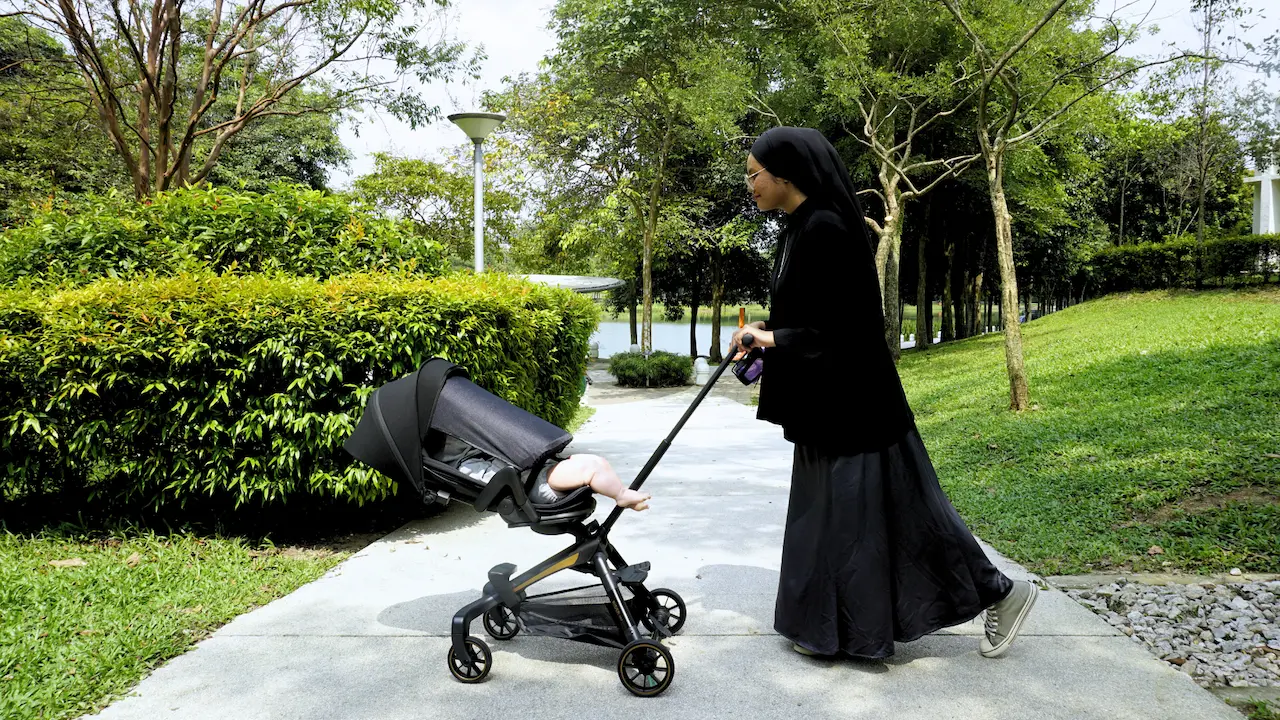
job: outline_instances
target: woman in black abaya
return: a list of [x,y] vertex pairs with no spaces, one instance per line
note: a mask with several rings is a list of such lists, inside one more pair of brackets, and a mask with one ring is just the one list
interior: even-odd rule
[[756,347],[766,348],[758,417],[780,425],[795,449],[774,627],[805,655],[845,654],[878,660],[894,654],[894,641],[908,641],[987,613],[980,654],[992,658],[1007,651],[1037,597],[1033,583],[1012,581],[993,566],[943,493],[916,427],[885,339],[882,305],[871,239],[845,167],[831,144],[816,129],[774,128],[759,136],[747,160],[747,183],[761,211],[780,209],[788,214],[773,269],[769,320],[737,331],[733,341],[750,332]]

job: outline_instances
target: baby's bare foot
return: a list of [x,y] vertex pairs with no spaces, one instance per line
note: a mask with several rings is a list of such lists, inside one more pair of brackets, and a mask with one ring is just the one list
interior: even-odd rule
[[628,489],[625,489],[615,500],[618,506],[638,511],[642,511],[648,509],[647,501],[651,499],[651,495]]

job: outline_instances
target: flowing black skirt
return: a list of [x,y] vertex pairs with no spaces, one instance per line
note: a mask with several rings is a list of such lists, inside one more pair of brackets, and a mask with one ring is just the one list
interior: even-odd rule
[[897,443],[878,452],[841,456],[796,444],[774,628],[789,640],[822,654],[844,653],[865,658],[884,659],[894,654],[894,641],[911,641],[942,628],[970,621],[1010,592],[1012,582],[990,562],[942,490],[917,429],[912,429]]

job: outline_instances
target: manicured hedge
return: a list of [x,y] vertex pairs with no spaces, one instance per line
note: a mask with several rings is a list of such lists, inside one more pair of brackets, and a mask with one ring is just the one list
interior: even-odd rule
[[138,273],[171,274],[209,269],[220,272],[248,273],[269,270],[324,277],[345,273],[410,266],[419,273],[433,276],[443,274],[447,263],[441,246],[413,235],[400,223],[365,211],[346,198],[301,186],[279,184],[264,194],[201,186],[162,194],[143,202],[119,195],[88,198],[73,205],[50,206],[35,214],[26,224],[0,232],[0,284],[82,284],[106,277],[125,277]]
[[[1090,276],[1098,294],[1120,291],[1160,289],[1188,286],[1195,283],[1197,247],[1194,237],[1184,236],[1167,242],[1120,246],[1105,249],[1092,258]],[[1211,238],[1206,240],[1204,250],[1204,279],[1218,285],[1236,284],[1259,278],[1265,282],[1278,271],[1274,257],[1280,253],[1280,235],[1252,235],[1248,236]]]
[[610,360],[609,373],[615,377],[619,385],[626,387],[662,387],[681,386],[687,384],[692,376],[692,362],[689,357],[661,351],[655,351],[646,357],[643,353],[621,353],[613,355]]
[[479,384],[554,423],[565,424],[577,406],[590,336],[598,320],[596,306],[582,296],[497,275],[426,278],[410,274],[376,272],[320,280],[290,276],[186,274],[165,278],[102,281],[46,294],[38,289],[0,292],[0,500],[67,490],[163,504],[214,495],[237,503],[278,501],[301,492],[362,502],[385,497],[396,491],[388,479],[352,462],[342,449],[372,389],[409,371],[433,355],[465,365]]

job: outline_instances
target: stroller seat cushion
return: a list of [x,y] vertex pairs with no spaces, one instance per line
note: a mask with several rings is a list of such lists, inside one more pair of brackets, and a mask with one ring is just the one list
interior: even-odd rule
[[[496,473],[508,465],[503,462],[488,455],[463,441],[445,434],[438,450],[434,454],[439,461],[454,466],[463,474],[482,484],[487,484]],[[536,505],[554,505],[566,497],[567,493],[562,493],[550,487],[548,480],[549,474],[557,462],[553,460],[544,464],[537,473],[531,484],[526,480],[525,485],[531,501]]]

